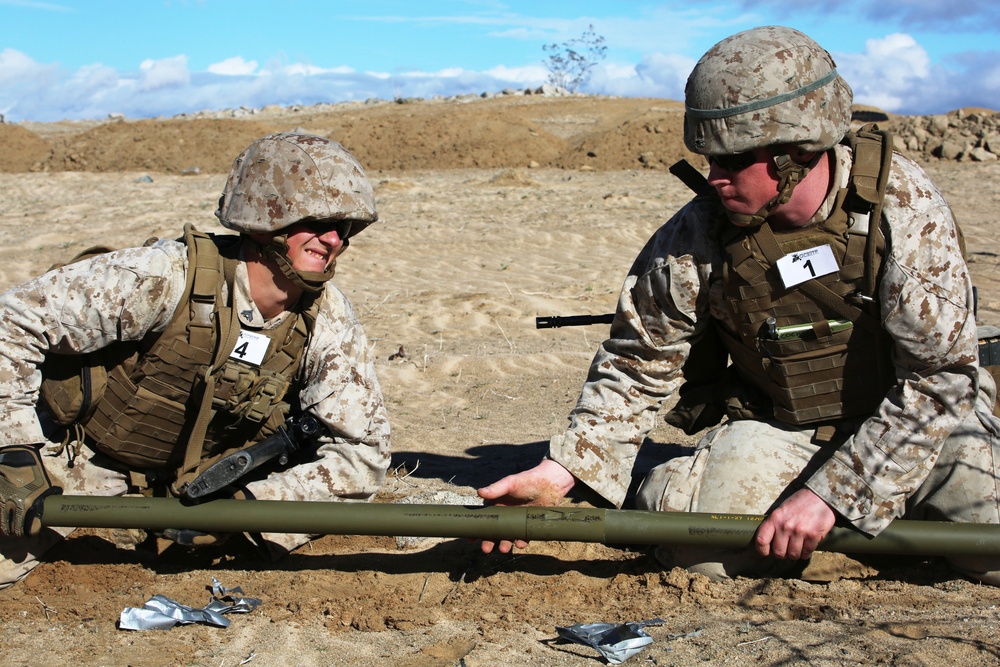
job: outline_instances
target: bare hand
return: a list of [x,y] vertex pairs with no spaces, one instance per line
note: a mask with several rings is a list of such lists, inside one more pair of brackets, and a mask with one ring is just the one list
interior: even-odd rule
[[832,508],[812,491],[804,488],[796,492],[775,509],[756,531],[755,541],[756,549],[762,556],[773,556],[780,559],[806,559],[810,557],[820,542],[829,532],[834,525],[836,516]]
[[[530,505],[545,506],[554,505],[570,491],[575,483],[575,479],[569,471],[557,462],[546,459],[537,466],[523,472],[508,476],[488,486],[477,490],[478,495],[490,504],[512,506]],[[501,553],[509,553],[513,547],[524,548],[528,543],[521,539],[514,541],[500,540],[498,544],[485,538],[482,542],[482,552],[491,553],[496,545]]]

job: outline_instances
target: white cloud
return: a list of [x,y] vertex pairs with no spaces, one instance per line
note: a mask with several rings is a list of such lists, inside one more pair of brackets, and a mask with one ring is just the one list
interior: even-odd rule
[[34,105],[46,106],[58,104],[54,90],[60,86],[60,80],[66,75],[55,65],[43,65],[36,62],[26,55],[13,49],[7,48],[0,52],[0,111],[10,120],[21,118],[33,118]]
[[484,74],[497,80],[530,85],[539,85],[547,80],[548,76],[548,71],[542,64],[519,67],[508,67],[503,65],[497,66],[485,71]]
[[251,75],[257,70],[258,64],[255,60],[247,61],[241,56],[236,56],[208,66],[207,71],[214,74],[234,76],[243,75]]
[[931,84],[933,74],[927,52],[910,35],[898,33],[879,39],[867,40],[864,54],[838,54],[834,56],[841,74],[853,89],[856,103],[872,105],[891,112],[897,112],[906,107],[916,92]]
[[[186,56],[144,61],[136,71],[121,71],[96,63],[69,72],[55,64],[38,63],[18,50],[0,49],[0,111],[9,121],[101,118],[114,111],[134,118],[176,115],[210,109],[325,103],[376,98],[447,96],[534,87],[546,81],[548,72],[541,62],[520,67],[500,65],[481,71],[450,67],[434,71],[357,71],[349,67],[324,68],[304,63],[269,63],[264,67],[237,55],[211,65],[204,71],[191,71]],[[1000,103],[1000,54],[970,51],[941,64],[932,64],[925,49],[909,34],[892,34],[868,42],[863,53],[834,53],[840,70],[854,90],[856,101],[900,113],[936,113],[967,106],[997,107]],[[621,60],[598,63],[582,92],[622,96],[659,97],[682,101],[685,81],[696,61],[692,58],[664,52],[648,52],[635,63]]]
[[465,70],[460,67],[448,67],[450,68],[445,68],[436,72],[426,74],[429,76],[451,77],[460,76]]
[[296,63],[282,67],[280,71],[274,74],[282,74],[290,76],[314,76],[329,72],[323,68],[309,64]]
[[146,60],[141,63],[140,68],[141,72],[139,82],[139,89],[145,91],[151,91],[166,88],[176,88],[186,86],[190,81],[190,73],[187,66],[187,58],[183,54],[170,58],[155,60]]
[[696,61],[690,58],[673,54],[654,53],[645,55],[637,66],[626,63],[607,63],[596,66],[589,82],[584,88],[585,92],[621,96],[658,97],[675,100],[683,100],[685,82]]
[[678,100],[683,100],[686,81],[697,61],[692,58],[674,54],[653,53],[643,57],[636,69],[638,75],[645,80],[652,82],[656,89],[663,92],[663,96]]
[[5,48],[0,53],[0,85],[7,86],[22,83],[29,83],[41,76],[48,78],[56,74],[58,68],[54,65],[40,65],[25,54],[10,48]]
[[128,86],[128,82],[121,79],[116,71],[112,68],[101,65],[90,65],[81,68],[60,86],[67,91],[71,91],[80,98],[85,99],[99,96],[115,90],[124,84]]

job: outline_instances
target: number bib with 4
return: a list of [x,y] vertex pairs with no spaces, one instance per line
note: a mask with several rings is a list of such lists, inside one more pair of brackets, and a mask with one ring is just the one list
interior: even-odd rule
[[262,334],[245,330],[241,330],[237,343],[230,355],[231,358],[256,366],[261,364],[267,352],[270,342],[270,338]]

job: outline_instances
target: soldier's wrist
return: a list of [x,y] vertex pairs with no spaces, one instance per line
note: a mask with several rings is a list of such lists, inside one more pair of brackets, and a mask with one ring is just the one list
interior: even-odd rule
[[560,463],[546,456],[540,463],[538,467],[540,472],[544,473],[545,477],[564,495],[570,491],[576,484],[577,480],[571,471]]

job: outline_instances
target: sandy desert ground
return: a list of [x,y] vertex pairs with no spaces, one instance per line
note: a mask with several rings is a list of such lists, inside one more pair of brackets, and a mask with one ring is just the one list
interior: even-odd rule
[[[461,540],[326,536],[273,565],[245,549],[157,550],[121,531],[81,530],[63,544],[25,581],[0,593],[0,662],[6,665],[309,665],[408,666],[525,664],[551,666],[602,664],[596,651],[557,640],[556,625],[664,619],[663,625],[646,629],[655,641],[626,664],[677,665],[1000,665],[998,591],[956,578],[939,560],[895,556],[858,560],[839,554],[818,554],[801,579],[711,582],[680,570],[662,571],[644,549],[557,542],[537,543],[512,555],[482,555],[475,544]],[[676,143],[676,102],[567,101],[526,111],[523,132],[548,143],[551,155],[517,153],[504,134],[516,125],[469,115],[474,124],[416,122],[417,106],[389,105],[366,111],[405,147],[344,142],[369,162],[383,220],[356,238],[338,266],[337,285],[349,295],[374,346],[393,425],[394,453],[390,477],[378,501],[462,502],[478,486],[537,462],[550,435],[562,429],[606,326],[536,331],[535,316],[611,312],[625,271],[648,236],[690,195],[662,166],[684,154]],[[177,234],[185,222],[213,232],[220,229],[212,215],[229,161],[246,143],[268,130],[302,127],[338,138],[344,117],[319,115],[230,121],[211,130],[229,149],[212,164],[197,162],[209,141],[188,152],[159,123],[131,124],[129,143],[100,124],[96,129],[51,125],[26,138],[39,151],[23,169],[0,173],[0,289],[4,289],[97,242],[119,246]],[[924,165],[949,198],[965,230],[984,323],[1000,325],[999,247],[992,228],[999,205],[1000,164],[931,162]],[[251,614],[232,616],[229,629],[196,625],[133,633],[116,628],[120,612],[159,594],[198,608],[207,602],[213,578],[263,601]],[[455,142],[485,129],[508,142],[504,159],[487,150],[474,164],[419,152],[416,139],[448,138],[447,150],[476,155]],[[650,433],[635,475],[694,440],[664,425]],[[37,170],[53,151],[33,141],[67,141],[93,131],[87,152],[77,144],[76,157],[90,168]],[[648,135],[675,138],[655,149],[625,141],[631,120],[645,117]],[[158,142],[175,153],[173,166],[144,167],[142,148]],[[588,165],[585,155],[611,145],[606,136],[618,136],[620,161]],[[359,109],[351,127],[359,133],[366,109]],[[201,166],[198,174],[180,175],[186,166]]]

